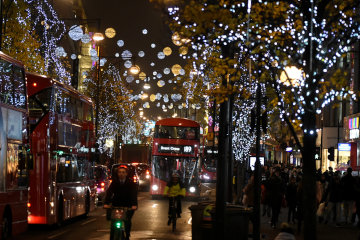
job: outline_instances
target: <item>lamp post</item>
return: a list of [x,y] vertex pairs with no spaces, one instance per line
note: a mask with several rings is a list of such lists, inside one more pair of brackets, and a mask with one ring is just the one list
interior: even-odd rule
[[97,41],[98,53],[97,72],[97,89],[95,103],[96,101],[95,110],[95,134],[97,139],[98,137],[98,128],[99,120],[98,122],[99,114],[99,105],[100,105],[99,101],[100,89],[100,80],[101,76],[100,71],[100,58],[101,56],[100,51],[100,47],[99,43],[104,39],[104,35],[103,37],[102,33],[95,33],[93,37],[93,39],[96,43]]

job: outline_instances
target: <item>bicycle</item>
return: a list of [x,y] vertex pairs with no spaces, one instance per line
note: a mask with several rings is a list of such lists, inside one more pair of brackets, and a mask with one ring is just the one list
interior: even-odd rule
[[177,214],[177,197],[169,197],[170,201],[170,221],[172,224],[172,232],[174,232],[176,228]]
[[125,207],[111,207],[111,215],[110,236],[110,240],[124,240],[125,238],[125,221],[127,220],[127,216],[129,208]]

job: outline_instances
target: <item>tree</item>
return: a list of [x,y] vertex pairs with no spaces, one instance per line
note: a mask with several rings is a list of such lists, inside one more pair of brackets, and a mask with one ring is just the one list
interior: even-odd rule
[[[198,71],[203,78],[198,80],[197,85],[210,85],[212,94],[218,97],[218,101],[223,101],[233,94],[240,98],[247,99],[254,93],[257,86],[261,86],[263,92],[280,112],[280,116],[288,125],[303,156],[304,186],[304,205],[306,206],[304,216],[304,239],[316,239],[315,165],[316,115],[320,113],[322,108],[336,98],[355,98],[355,94],[349,89],[348,76],[340,70],[337,64],[344,55],[349,52],[353,43],[359,40],[359,12],[360,6],[358,1],[323,0],[305,1],[258,1],[249,6],[247,1],[228,1],[194,0],[180,8],[174,7],[168,12],[173,19],[170,25],[172,29],[180,34],[183,38],[190,39],[189,44],[196,53],[189,58],[189,65]],[[300,75],[294,79],[284,70],[291,66],[295,66],[300,70]],[[294,125],[298,121],[302,131],[303,142],[301,142]],[[285,82],[280,82],[280,76],[285,71]],[[232,84],[222,84],[225,78]]]

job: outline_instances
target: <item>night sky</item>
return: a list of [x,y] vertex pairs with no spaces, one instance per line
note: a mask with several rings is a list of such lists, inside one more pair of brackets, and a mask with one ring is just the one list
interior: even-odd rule
[[[138,94],[142,90],[150,95],[153,93],[169,94],[174,93],[172,89],[177,85],[175,83],[169,84],[167,80],[175,78],[172,73],[165,75],[162,70],[166,67],[170,68],[177,63],[183,66],[184,62],[178,53],[178,47],[173,44],[171,40],[171,32],[161,16],[160,10],[155,8],[148,0],[85,0],[84,2],[87,18],[101,18],[101,32],[105,32],[105,29],[111,27],[116,30],[116,36],[112,39],[107,38],[102,41],[102,50],[100,55],[114,57],[116,52],[120,54],[125,50],[130,50],[134,57],[135,63],[140,66],[141,70],[146,73],[148,77],[151,77],[150,84],[152,89],[146,90],[143,89],[143,80],[137,85],[135,81],[130,84],[130,88],[134,90],[134,94]],[[144,101],[139,100],[137,106],[142,107],[143,102],[149,101],[151,108],[145,110],[144,116],[149,118],[152,114],[154,118],[160,115],[163,117],[167,116],[171,116],[174,110],[169,110],[166,113],[156,106],[157,100],[153,104],[149,99]],[[157,58],[157,53],[162,51],[167,46],[171,48],[174,53],[162,60]],[[159,88],[156,84],[159,79],[153,79],[153,74],[154,70],[163,75],[162,79],[167,83],[164,87]],[[119,64],[124,71],[123,61],[118,58],[108,58],[107,60]],[[117,45],[117,40],[123,40],[125,44],[122,48]],[[145,57],[142,58],[138,57],[138,51],[145,51]],[[149,34],[142,34],[142,29],[147,29]],[[169,105],[172,101],[165,103],[161,100],[161,104]],[[157,47],[151,48],[153,42]],[[155,66],[150,66],[151,62],[155,63]]]

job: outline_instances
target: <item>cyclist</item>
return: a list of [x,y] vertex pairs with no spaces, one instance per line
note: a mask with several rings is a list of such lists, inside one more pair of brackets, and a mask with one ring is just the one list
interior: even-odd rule
[[170,197],[169,198],[169,207],[168,216],[169,214],[168,225],[172,224],[171,223],[171,209],[172,201],[175,199],[177,202],[177,208],[176,210],[178,219],[179,218],[181,218],[182,209],[181,206],[181,197],[185,197],[186,191],[182,183],[178,174],[177,173],[173,173],[171,179],[165,188],[164,192],[164,196]]
[[[114,178],[107,191],[104,203],[104,208],[111,208],[111,206],[116,207],[126,207],[132,209],[127,212],[127,216],[125,222],[125,226],[126,240],[129,240],[130,236],[131,226],[131,219],[134,213],[137,208],[138,203],[137,202],[137,187],[134,182],[127,178],[127,170],[126,166],[120,165],[117,169],[117,174],[115,174]],[[113,239],[113,233],[111,230],[110,235],[110,239]]]

